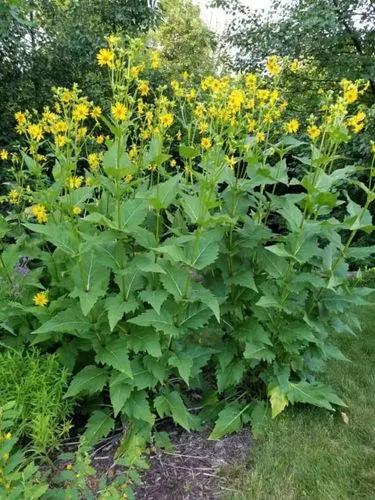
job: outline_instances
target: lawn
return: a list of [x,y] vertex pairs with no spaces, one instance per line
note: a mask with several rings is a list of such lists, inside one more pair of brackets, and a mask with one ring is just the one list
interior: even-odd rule
[[375,498],[375,373],[374,369],[375,353],[375,311],[373,307],[361,308],[362,332],[355,338],[341,340],[341,349],[351,361],[346,363],[339,362],[331,364],[327,376],[329,382],[343,398],[348,406],[345,410],[345,415],[331,414],[326,411],[305,406],[291,408],[272,422],[267,431],[265,438],[258,440],[255,448],[252,452],[249,469],[238,468],[231,471],[235,489],[242,492],[237,498],[252,499],[297,499],[304,498],[324,500]]

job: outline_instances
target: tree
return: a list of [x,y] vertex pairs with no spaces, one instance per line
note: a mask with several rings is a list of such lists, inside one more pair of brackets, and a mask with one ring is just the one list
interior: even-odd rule
[[158,9],[154,1],[143,0],[34,0],[27,2],[16,0],[8,0],[8,5],[0,10],[0,59],[2,63],[0,70],[0,95],[2,122],[2,130],[0,136],[0,144],[7,144],[16,137],[13,132],[13,113],[20,108],[39,108],[49,100],[51,86],[71,86],[75,81],[90,97],[100,101],[105,97],[107,88],[94,70],[96,65],[95,55],[98,48],[103,42],[104,36],[114,32],[123,32],[130,35],[146,31],[158,21]]
[[258,65],[270,53],[293,57],[312,57],[320,67],[324,68],[325,78],[335,81],[345,78],[355,79],[360,78],[370,80],[372,93],[375,94],[375,0],[273,0],[269,12],[254,11],[242,5],[239,0],[216,0],[215,4],[224,8],[232,17],[225,34],[226,44],[235,49],[233,66],[237,69],[247,69]]
[[166,79],[170,79],[186,71],[199,79],[202,75],[213,71],[214,65],[214,51],[216,44],[215,36],[200,17],[200,8],[192,4],[192,0],[162,0],[160,5],[162,14],[163,21],[154,33],[153,37],[156,44],[160,47],[162,55],[162,72]]

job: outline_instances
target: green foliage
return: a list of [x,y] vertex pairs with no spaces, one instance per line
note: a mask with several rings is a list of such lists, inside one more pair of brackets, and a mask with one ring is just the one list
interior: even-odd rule
[[[93,107],[76,89],[55,91],[62,114],[51,120],[65,120],[65,142],[60,146],[54,133],[44,128],[43,147],[48,148],[48,160],[37,159],[41,140],[27,132],[38,169],[30,168],[29,161],[17,175],[22,195],[3,224],[2,273],[11,289],[23,255],[29,265],[16,297],[4,296],[2,319],[4,345],[31,341],[59,354],[63,362],[75,372],[65,398],[91,398],[95,404],[111,402],[114,414],[149,435],[157,417],[168,417],[186,429],[198,429],[204,422],[216,420],[212,440],[252,422],[258,431],[270,413],[274,418],[289,405],[305,402],[331,410],[344,403],[319,379],[326,361],[345,358],[331,341],[332,333],[350,333],[359,325],[354,315],[345,316],[349,306],[365,304],[370,291],[347,279],[349,248],[357,233],[370,233],[373,228],[369,208],[375,197],[372,182],[367,186],[355,180],[356,167],[334,168],[339,149],[350,140],[349,117],[357,116],[344,89],[336,96],[324,95],[324,113],[319,124],[321,136],[300,141],[285,132],[292,125],[283,121],[284,99],[278,77],[246,75],[242,78],[205,78],[199,87],[191,80],[180,83],[171,102],[160,87],[151,102],[141,100],[141,68],[150,71],[158,64],[158,52],[148,53],[138,40],[125,47],[114,38],[108,40],[111,60],[108,65],[113,95],[111,115],[102,119],[109,132],[103,146],[93,145],[98,122],[84,139],[79,133]],[[97,408],[90,418],[85,436],[91,442],[113,429],[114,421],[109,411]],[[353,202],[341,186],[354,182],[363,191],[364,205]],[[303,164],[301,178],[288,176],[286,156],[292,154]],[[173,124],[180,126],[180,154],[171,159],[171,145],[175,135]],[[189,410],[198,396],[201,413]],[[91,151],[97,153],[95,167],[87,160]],[[361,253],[363,258],[374,253],[373,246]],[[77,118],[77,111],[84,109],[86,116]],[[193,89],[197,100],[187,99]],[[26,115],[27,125],[36,118]],[[271,411],[262,401],[269,398]],[[248,131],[253,120],[257,129]],[[37,123],[45,127],[45,116]],[[51,161],[54,175],[48,176]],[[304,157],[298,154],[304,145]]]
[[72,407],[71,402],[62,400],[68,384],[69,376],[68,371],[60,365],[57,355],[43,355],[36,350],[27,350],[21,351],[9,350],[0,354],[0,370],[1,374],[0,387],[0,406],[4,406],[10,401],[14,401],[18,410],[14,418],[14,427],[9,429],[13,432],[17,429],[19,434],[30,439],[35,450],[39,453],[45,453],[58,444],[61,438],[69,429],[70,425],[68,420]]
[[173,78],[178,78],[183,72],[187,72],[198,80],[203,75],[213,72],[214,66],[213,52],[215,48],[216,43],[214,35],[207,27],[200,17],[199,7],[193,4],[191,0],[162,0],[160,3],[162,22],[152,34],[151,32],[151,37],[160,46],[162,57],[161,74],[164,80],[167,81]]
[[36,500],[42,497],[48,489],[47,483],[43,482],[37,466],[31,461],[27,459],[23,451],[16,448],[18,438],[17,433],[13,434],[19,420],[20,415],[13,400],[0,405],[0,494],[1,498],[14,499],[25,498]]

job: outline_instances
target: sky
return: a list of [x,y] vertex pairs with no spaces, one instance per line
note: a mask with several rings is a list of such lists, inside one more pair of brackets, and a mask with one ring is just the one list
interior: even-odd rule
[[[207,0],[193,0],[193,3],[200,6],[201,10],[201,16],[209,27],[214,31],[220,34],[223,30],[227,19],[225,14],[222,10],[209,8],[206,5],[210,2]],[[262,9],[267,10],[270,6],[272,0],[242,0],[242,3],[255,9]]]

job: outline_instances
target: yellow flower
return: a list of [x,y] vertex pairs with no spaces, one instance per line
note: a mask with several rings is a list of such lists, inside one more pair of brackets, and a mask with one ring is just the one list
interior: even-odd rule
[[189,76],[189,73],[187,71],[183,71],[181,75],[181,76],[184,81],[188,80]]
[[364,127],[364,121],[366,117],[366,114],[362,111],[358,111],[357,114],[349,118],[346,122],[347,125],[351,128],[354,133],[359,133]]
[[48,292],[46,291],[41,291],[43,292],[38,292],[38,293],[34,295],[33,300],[34,305],[41,307],[45,307],[47,305],[49,301],[48,296]]
[[310,139],[314,140],[318,138],[321,134],[321,131],[319,127],[315,125],[311,125],[307,127],[307,133],[310,138]]
[[89,114],[89,106],[87,103],[83,102],[81,103],[80,103],[73,109],[73,113],[72,114],[73,120],[80,121],[86,119]]
[[201,146],[206,150],[207,150],[212,146],[212,142],[210,138],[208,137],[203,137],[201,140]]
[[245,80],[245,84],[247,88],[251,91],[254,91],[256,88],[257,77],[255,74],[251,73],[250,73],[246,75]]
[[19,125],[24,125],[26,123],[27,119],[25,113],[19,111],[14,114],[16,120]]
[[254,131],[256,127],[257,123],[255,119],[250,119],[248,120],[247,129],[249,133],[255,132]]
[[82,140],[87,134],[87,127],[79,127],[77,130],[77,138],[78,140]]
[[82,184],[82,177],[76,176],[71,176],[68,180],[68,185],[70,189],[78,189]]
[[151,164],[148,166],[148,170],[152,172],[156,171],[157,167],[155,164]]
[[91,170],[96,171],[100,164],[100,155],[97,153],[90,153],[87,158]]
[[4,435],[4,440],[8,441],[12,438],[12,434],[9,432]]
[[74,206],[72,210],[73,215],[80,215],[82,211],[80,207],[78,206]]
[[61,96],[61,101],[67,104],[68,103],[74,99],[75,95],[74,91],[65,89],[62,93]]
[[275,55],[268,57],[266,61],[266,68],[268,72],[271,76],[276,76],[281,73],[282,68],[279,57]]
[[97,61],[100,67],[101,66],[107,66],[111,68],[113,67],[114,59],[114,53],[110,50],[105,48],[101,48],[103,49],[100,49],[97,55]]
[[112,34],[110,35],[105,37],[109,45],[115,46],[119,43],[120,39],[120,37],[116,35]]
[[28,132],[31,138],[35,140],[40,141],[43,137],[43,130],[40,124],[30,124],[27,129]]
[[55,142],[58,147],[63,147],[66,143],[67,141],[65,136],[61,135],[57,135],[55,138]]
[[18,204],[20,200],[20,194],[18,190],[12,189],[9,193],[8,198],[10,203],[14,205]]
[[343,95],[344,101],[346,104],[350,104],[355,102],[358,98],[358,88],[356,84],[345,79],[343,79],[340,83],[343,88],[344,91]]
[[161,115],[160,116],[159,120],[161,125],[166,128],[170,127],[172,124],[174,120],[174,118],[172,114],[170,113],[165,113]]
[[91,117],[95,119],[97,119],[101,116],[102,112],[102,111],[100,106],[94,106],[90,114]]
[[31,210],[32,214],[36,217],[38,223],[43,224],[41,223],[45,223],[48,221],[48,217],[46,209],[44,205],[38,204],[33,206],[32,205]]
[[117,102],[113,105],[112,104],[111,111],[112,115],[115,119],[116,120],[120,122],[125,120],[128,114],[128,109],[123,103]]
[[265,141],[266,137],[265,133],[261,131],[259,133],[258,131],[255,137],[257,143],[261,143]]
[[271,112],[266,112],[263,118],[263,123],[266,124],[272,124],[274,120],[274,118]]
[[160,56],[159,52],[155,50],[151,54],[151,68],[155,70],[159,68],[160,64]]
[[207,122],[199,122],[198,125],[198,129],[200,133],[204,133],[208,131],[209,126],[208,126]]
[[172,159],[170,162],[170,166],[174,168],[175,166],[176,168],[177,163],[175,159]]
[[230,94],[228,98],[228,106],[234,110],[234,111],[238,111],[244,102],[245,98],[244,92],[240,89],[234,89]]
[[101,143],[102,145],[104,141],[104,137],[101,133],[99,136],[97,136],[96,140],[97,144],[101,145]]
[[225,158],[226,163],[232,170],[237,162],[236,158],[233,155],[231,156],[226,155]]
[[58,120],[51,129],[54,134],[54,131],[61,133],[66,132],[68,129],[68,124],[67,122],[63,120]]
[[139,82],[138,89],[139,91],[141,96],[147,96],[150,90],[150,89],[149,85],[147,81],[142,80]]
[[177,134],[176,132],[176,139],[179,141],[181,141],[182,137],[182,133],[181,130],[178,130]]
[[288,134],[292,134],[297,133],[298,129],[299,129],[300,125],[298,120],[294,118],[295,119],[292,119],[288,122],[285,125],[285,130]]
[[7,160],[9,157],[9,152],[7,150],[3,149],[1,150],[0,151],[0,156],[1,160]]
[[136,144],[134,143],[133,143],[128,153],[130,159],[134,159],[137,158],[138,154],[138,149]]
[[131,174],[129,174],[125,176],[125,182],[131,183],[130,182],[132,181],[133,177]]
[[73,465],[70,463],[66,465],[66,470],[72,470],[73,469]]
[[296,72],[298,72],[302,67],[302,62],[297,59],[293,59],[293,60],[290,65],[290,70],[295,73]]
[[264,102],[268,100],[270,96],[270,91],[267,89],[259,89],[256,94],[257,98],[262,101],[264,101]]
[[255,106],[255,99],[253,98],[248,99],[245,103],[245,108],[251,110],[249,109],[253,109]]

